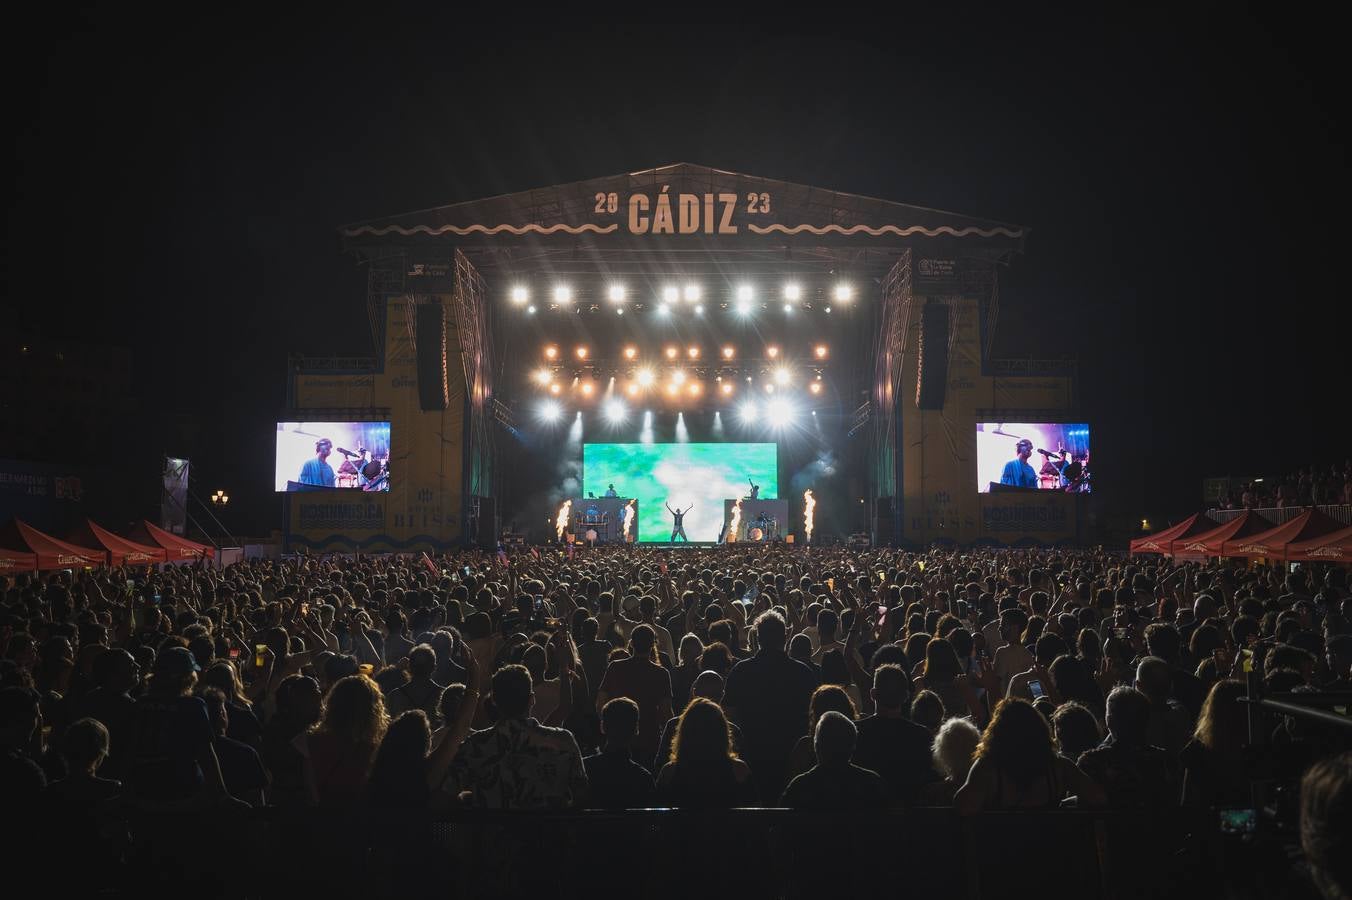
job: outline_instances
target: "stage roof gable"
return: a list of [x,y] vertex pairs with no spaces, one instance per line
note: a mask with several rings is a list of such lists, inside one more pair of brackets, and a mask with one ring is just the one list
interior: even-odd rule
[[1021,248],[1028,230],[1021,226],[821,188],[683,163],[514,193],[348,224],[340,232],[350,246],[453,240],[457,245],[474,244],[518,245],[524,239],[553,243],[584,238],[595,245],[700,241],[703,245],[802,245],[868,247],[909,245],[921,242],[939,243],[1001,254]]

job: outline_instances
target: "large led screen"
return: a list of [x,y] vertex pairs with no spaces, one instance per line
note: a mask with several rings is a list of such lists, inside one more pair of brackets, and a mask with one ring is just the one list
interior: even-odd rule
[[372,492],[389,490],[390,422],[279,422],[277,428],[275,490],[279,492],[331,489],[348,489]]
[[773,443],[621,443],[583,445],[583,491],[602,498],[612,485],[617,496],[636,499],[639,518],[637,539],[641,542],[667,542],[673,534],[673,515],[667,509],[684,511],[683,522],[686,537],[692,541],[717,541],[723,525],[724,499],[749,496],[753,485],[758,486],[758,498],[777,499],[777,446]]
[[977,423],[976,430],[977,472],[978,491],[1030,489],[1074,493],[1090,493],[1092,488],[1089,426],[1083,423]]

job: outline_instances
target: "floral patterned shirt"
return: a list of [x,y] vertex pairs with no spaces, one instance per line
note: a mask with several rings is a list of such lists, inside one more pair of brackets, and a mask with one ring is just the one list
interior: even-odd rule
[[472,733],[460,749],[442,788],[450,793],[471,792],[471,806],[493,809],[558,809],[578,806],[585,796],[587,780],[580,750],[572,733],[564,729],[545,726],[533,718],[516,718],[499,722],[493,727]]

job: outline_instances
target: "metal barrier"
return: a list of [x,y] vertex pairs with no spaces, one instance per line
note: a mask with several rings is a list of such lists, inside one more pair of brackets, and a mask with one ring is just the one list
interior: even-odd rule
[[[1251,511],[1276,525],[1280,525],[1302,514],[1309,507],[1290,506],[1255,509]],[[1346,525],[1352,525],[1352,504],[1338,504],[1336,505],[1319,505],[1315,509]],[[1205,514],[1218,523],[1223,524],[1245,513],[1245,509],[1210,509]]]
[[[824,898],[836,896],[1019,896],[1097,898],[1213,895],[1226,857],[1214,814],[1180,808],[1158,811],[991,813],[961,819],[952,809],[833,813],[765,809],[528,813],[466,811],[437,815],[391,810],[348,815],[274,808],[221,810],[191,815],[138,813],[99,825],[97,841],[86,847],[61,844],[62,859],[107,862],[90,878],[105,894],[138,896],[186,890],[197,896],[406,897],[416,889],[476,897],[653,897]],[[74,888],[97,870],[52,860]]]

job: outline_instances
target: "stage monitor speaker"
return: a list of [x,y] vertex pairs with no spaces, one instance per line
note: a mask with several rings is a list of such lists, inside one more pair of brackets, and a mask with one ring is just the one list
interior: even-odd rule
[[420,408],[425,411],[445,410],[449,404],[449,392],[447,368],[447,345],[444,306],[439,302],[417,304],[416,309],[416,363]]
[[916,402],[917,408],[929,410],[941,410],[944,405],[948,363],[949,325],[949,309],[947,305],[931,301],[922,309],[917,356],[918,368]]

